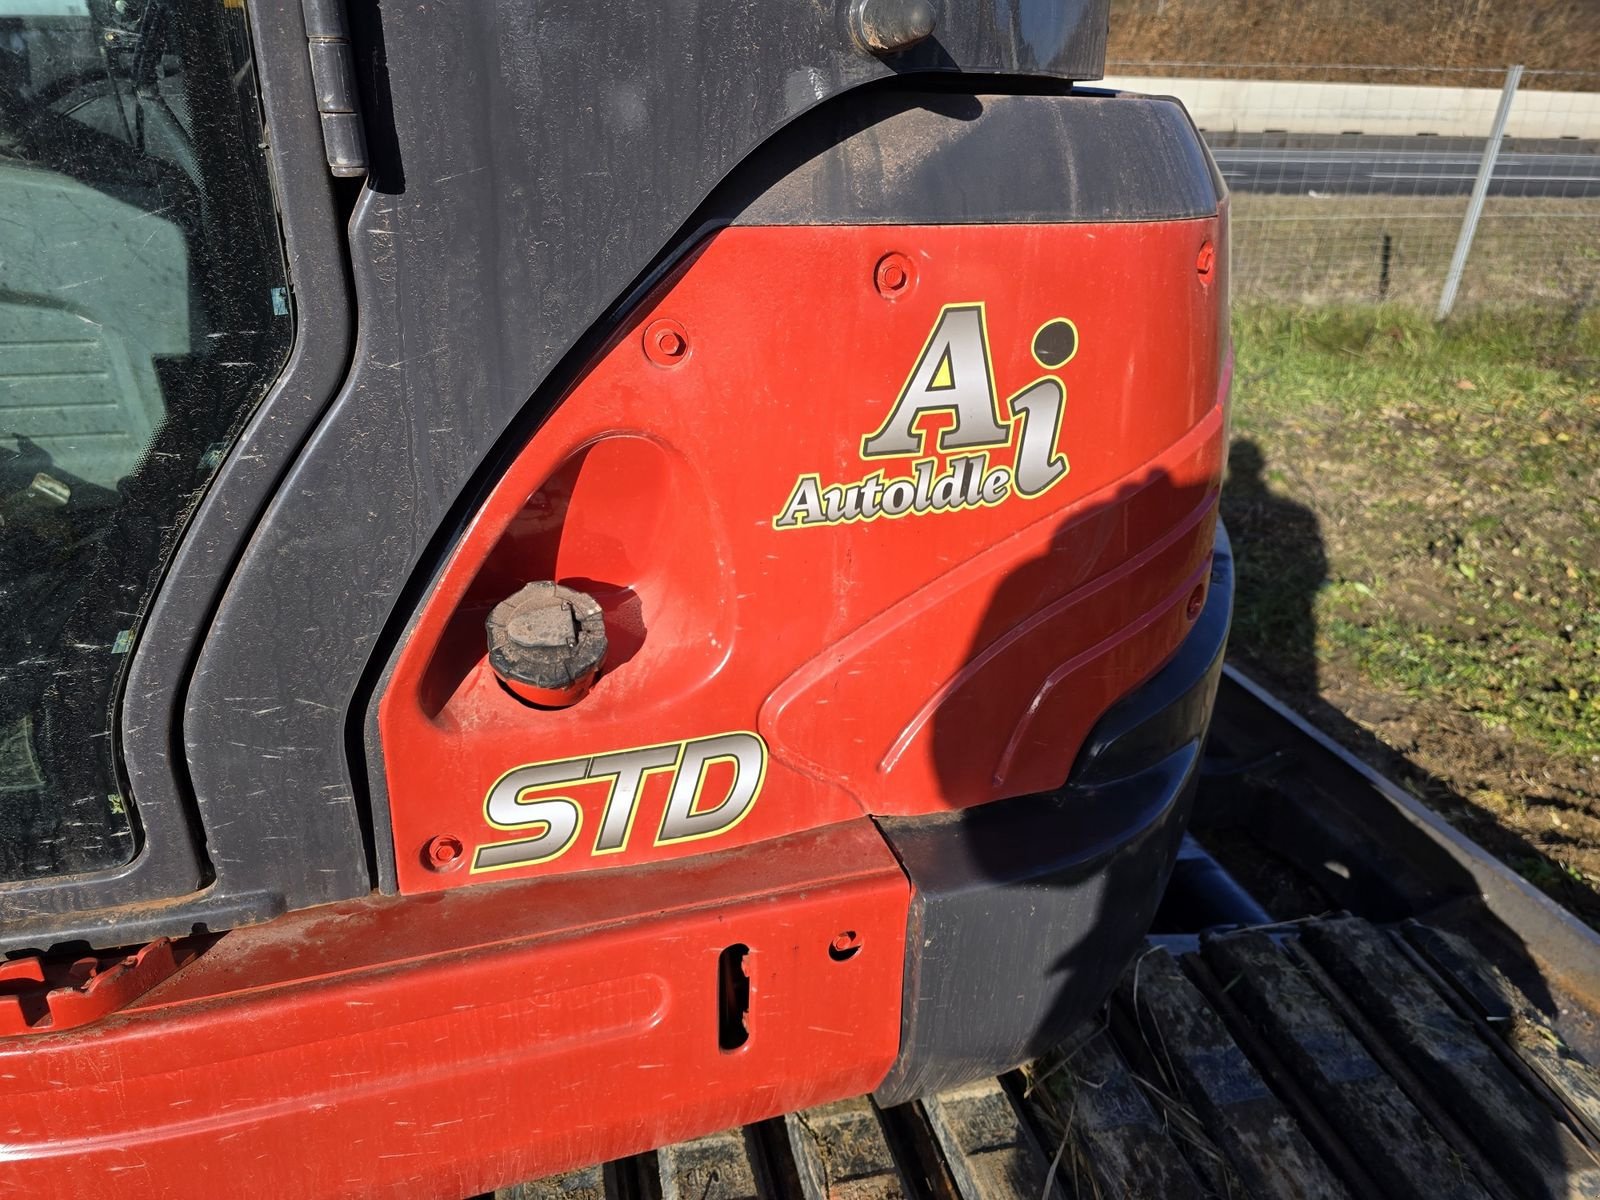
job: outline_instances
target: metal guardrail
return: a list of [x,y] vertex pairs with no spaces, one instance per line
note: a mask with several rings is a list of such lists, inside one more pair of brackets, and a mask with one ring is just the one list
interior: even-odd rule
[[[1103,82],[1109,86],[1179,97],[1203,131],[1233,196],[1233,288],[1239,299],[1312,304],[1381,301],[1407,304],[1446,317],[1459,305],[1502,308],[1530,305],[1580,310],[1600,297],[1600,73],[1335,65],[1122,63]],[[1422,85],[1443,75],[1462,86]]]
[[[1490,72],[1461,88],[1422,85],[1309,82],[1299,80],[1112,73],[1098,85],[1131,92],[1180,95],[1197,125],[1207,133],[1258,133],[1291,130],[1306,134],[1351,134],[1482,138],[1493,122],[1503,91]],[[1504,131],[1508,138],[1600,139],[1600,92],[1522,90]]]

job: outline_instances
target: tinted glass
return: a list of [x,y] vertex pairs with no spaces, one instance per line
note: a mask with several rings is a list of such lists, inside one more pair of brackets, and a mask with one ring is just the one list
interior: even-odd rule
[[118,684],[161,569],[192,507],[287,354],[292,328],[242,4],[236,0],[0,0],[0,881],[101,869],[127,861],[137,849],[137,823],[118,772],[113,732]]

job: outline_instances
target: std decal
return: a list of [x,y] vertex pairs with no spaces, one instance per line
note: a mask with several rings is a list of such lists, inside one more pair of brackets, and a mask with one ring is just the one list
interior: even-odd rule
[[496,829],[530,835],[490,842],[476,847],[470,871],[477,873],[530,866],[557,860],[579,842],[587,811],[598,814],[590,854],[597,856],[620,853],[628,848],[645,793],[653,778],[664,777],[665,803],[652,841],[656,848],[713,837],[729,832],[749,815],[760,795],[768,762],[767,746],[755,732],[731,732],[713,736],[518,767],[503,774],[488,791],[484,806],[485,821]]

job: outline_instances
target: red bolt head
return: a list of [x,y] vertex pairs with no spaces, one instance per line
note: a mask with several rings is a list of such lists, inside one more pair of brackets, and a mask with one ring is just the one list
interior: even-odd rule
[[431,838],[424,849],[424,858],[427,865],[435,871],[450,871],[458,868],[463,860],[464,854],[464,846],[460,839],[452,835],[442,834]]
[[686,359],[689,348],[686,329],[678,322],[670,319],[658,319],[650,323],[645,330],[643,338],[643,347],[646,357],[654,364],[665,367],[676,366]]
[[913,281],[914,275],[912,263],[908,257],[899,253],[891,253],[882,257],[876,265],[874,275],[875,286],[881,295],[888,299],[893,299],[908,291]]
[[1196,586],[1188,600],[1186,608],[1186,616],[1188,620],[1195,620],[1203,610],[1205,595],[1205,588],[1202,584]]
[[1213,245],[1207,241],[1201,248],[1197,256],[1196,265],[1197,272],[1203,280],[1209,279],[1215,264],[1215,253]]
[[829,957],[837,962],[844,962],[849,960],[857,954],[861,947],[861,940],[857,932],[853,930],[847,930],[836,935],[829,944],[828,953]]

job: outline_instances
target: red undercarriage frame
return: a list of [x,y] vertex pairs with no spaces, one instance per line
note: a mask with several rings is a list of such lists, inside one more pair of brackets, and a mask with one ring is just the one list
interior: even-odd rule
[[[871,1089],[896,1055],[908,885],[881,836],[863,819],[738,852],[640,869],[623,888],[607,872],[469,889],[419,899],[359,901],[306,911],[227,935],[174,978],[120,1014],[75,1031],[0,1042],[0,1195],[172,1197],[465,1196],[506,1184]],[[748,946],[749,1038],[737,1051],[720,1049],[717,995],[720,953],[732,943]],[[840,933],[853,932],[859,951],[842,962],[827,953]]]
[[[131,1006],[79,1029],[0,1039],[0,1195],[69,1195],[112,1187],[122,1196],[465,1195],[873,1089],[898,1054],[910,884],[871,817],[929,814],[1059,786],[1093,722],[1172,654],[1203,601],[1224,438],[1223,266],[1217,220],[1094,226],[732,228],[716,235],[656,294],[533,436],[461,539],[399,656],[379,712],[400,895],[327,906],[224,935]],[[524,583],[545,578],[590,592],[605,608],[610,650],[598,683],[570,708],[533,709],[506,691],[485,664],[484,614]],[[843,490],[879,473],[877,518],[814,521],[804,480]],[[970,449],[974,434],[972,329],[979,330],[993,404],[988,445]],[[724,1028],[729,948],[749,985],[741,1039]],[[626,797],[616,752],[660,748]],[[892,453],[895,414],[920,402],[913,453]],[[1059,388],[1065,416],[1033,441]]]

